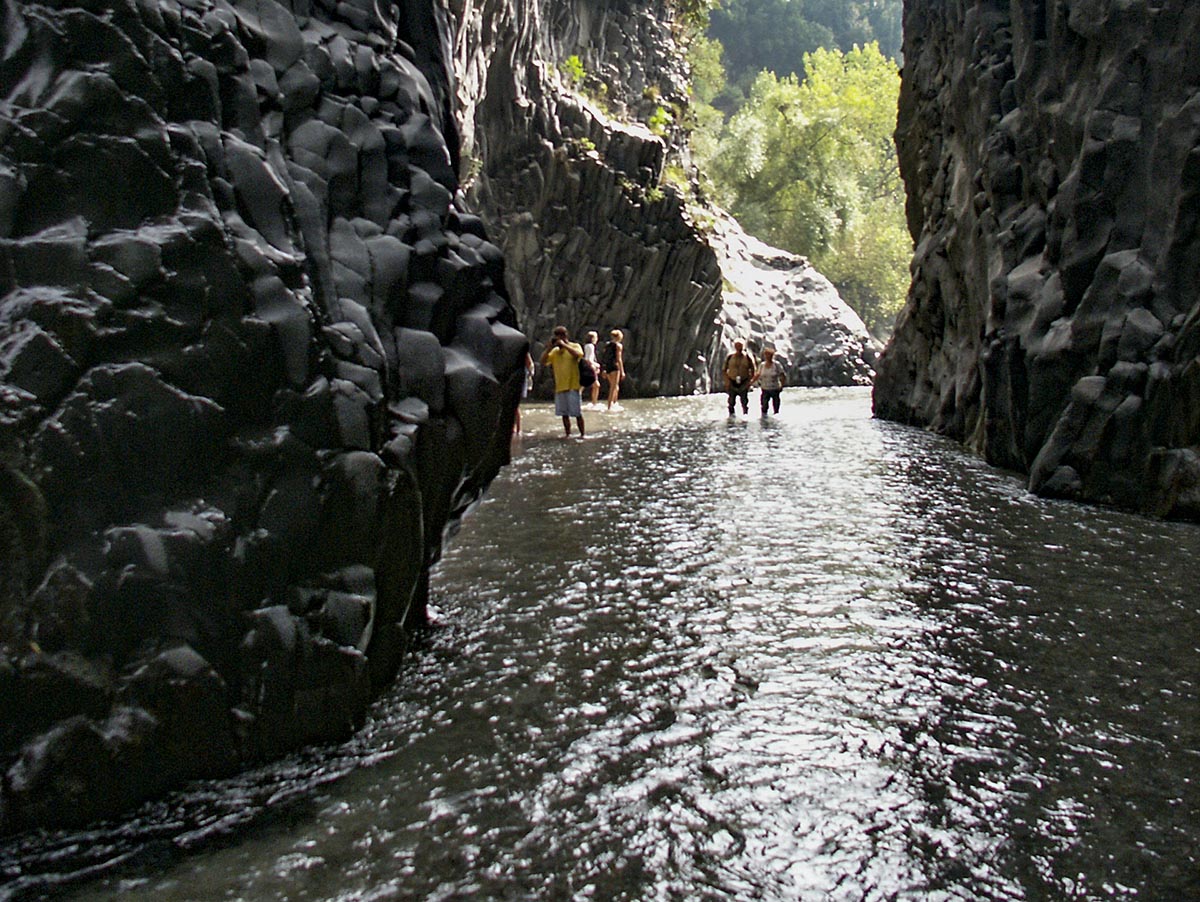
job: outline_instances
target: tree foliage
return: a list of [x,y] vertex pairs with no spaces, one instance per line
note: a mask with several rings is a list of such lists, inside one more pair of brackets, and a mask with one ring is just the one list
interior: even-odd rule
[[725,89],[727,79],[723,57],[723,47],[720,42],[701,33],[693,37],[687,46],[687,57],[691,75],[691,86],[694,99],[708,104]]
[[826,46],[836,46],[834,34],[830,29],[804,15],[805,4],[796,0],[729,0],[711,13],[709,34],[723,44],[728,72],[735,82],[747,80],[764,69],[781,76],[802,73],[802,55]]
[[759,72],[766,69],[781,77],[791,74],[804,77],[803,55],[822,48],[836,48],[844,51],[873,42],[878,43],[883,54],[896,60],[900,54],[902,0],[723,0],[710,14],[709,36],[722,42],[729,78],[736,84],[748,86]]
[[881,337],[889,332],[905,300],[910,280],[909,266],[912,256],[912,244],[901,209],[892,203],[881,202],[870,205],[836,237],[830,249],[816,257],[817,266],[837,287],[841,296],[860,316],[871,331]]
[[899,84],[898,66],[873,43],[844,53],[836,49],[818,49],[803,56],[804,79],[762,71],[752,84],[746,104],[727,122],[719,138],[697,143],[696,151],[718,201],[727,206],[751,233],[788,250],[809,256],[843,291],[845,298],[873,329],[886,328],[903,301],[911,250],[903,215],[903,194],[893,140]]
[[721,43],[701,33],[694,34],[687,47],[687,57],[691,74],[692,147],[697,160],[709,160],[715,156],[724,122],[724,114],[714,106],[714,100],[726,90],[726,78],[722,57],[723,49]]
[[686,29],[695,30],[701,30],[707,27],[711,10],[716,6],[719,0],[675,0],[675,8],[678,16]]

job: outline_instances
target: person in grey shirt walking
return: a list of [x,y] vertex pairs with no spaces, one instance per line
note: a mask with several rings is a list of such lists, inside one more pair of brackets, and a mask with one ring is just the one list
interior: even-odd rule
[[774,348],[764,348],[762,352],[762,361],[754,377],[761,391],[761,416],[768,417],[768,410],[771,406],[775,415],[779,413],[781,401],[781,393],[786,384],[786,377],[782,365],[776,361]]

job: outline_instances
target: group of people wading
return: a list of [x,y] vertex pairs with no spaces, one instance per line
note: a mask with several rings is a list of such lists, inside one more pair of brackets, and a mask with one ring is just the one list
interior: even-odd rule
[[[598,350],[598,332],[587,332],[587,342],[582,346],[570,340],[568,329],[562,325],[555,327],[551,339],[541,357],[541,364],[552,368],[555,385],[555,413],[562,418],[565,436],[571,434],[571,418],[575,419],[580,439],[586,434],[583,413],[582,391],[587,390],[590,395],[589,409],[599,409],[600,378],[607,382],[607,411],[622,411],[619,403],[620,383],[625,379],[623,333],[618,328],[610,331],[610,339]],[[527,357],[527,369],[531,375],[533,361]]]
[[782,390],[786,385],[786,377],[783,367],[776,361],[774,348],[763,348],[761,363],[756,363],[752,355],[746,350],[743,341],[734,341],[734,350],[725,360],[723,374],[728,400],[728,412],[730,416],[735,416],[735,405],[739,399],[743,415],[749,412],[749,392],[756,384],[761,390],[761,415],[767,417],[770,409],[779,414]]
[[[623,335],[620,329],[613,329],[607,342],[598,349],[599,333],[590,330],[584,345],[571,341],[568,329],[561,325],[556,327],[541,357],[541,364],[552,368],[555,387],[555,414],[562,419],[565,437],[571,436],[571,419],[575,421],[580,439],[585,436],[583,392],[590,394],[589,409],[598,409],[602,377],[607,384],[607,410],[621,411],[619,402],[620,384],[625,377]],[[730,417],[735,415],[735,406],[739,399],[743,415],[749,413],[749,391],[757,385],[761,392],[761,412],[764,417],[771,411],[779,414],[781,393],[787,382],[783,368],[776,360],[774,348],[764,348],[761,364],[756,362],[739,339],[724,362],[723,373]],[[533,360],[527,353],[525,397],[532,388]],[[514,428],[520,430],[519,410]]]

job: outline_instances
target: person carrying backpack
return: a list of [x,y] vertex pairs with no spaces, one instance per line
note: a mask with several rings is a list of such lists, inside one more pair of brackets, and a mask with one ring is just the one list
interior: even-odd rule
[[740,398],[743,415],[749,412],[748,394],[757,371],[753,357],[744,350],[744,343],[738,339],[734,344],[734,351],[726,358],[723,369],[726,390],[728,394],[728,412],[731,417],[735,412],[735,401]]

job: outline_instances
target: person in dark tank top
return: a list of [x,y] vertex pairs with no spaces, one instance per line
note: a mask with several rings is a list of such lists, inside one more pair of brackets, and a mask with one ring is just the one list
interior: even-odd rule
[[621,381],[625,378],[623,351],[623,332],[619,329],[613,329],[610,334],[610,339],[605,345],[601,354],[600,363],[608,384],[607,410],[623,410],[618,402]]

